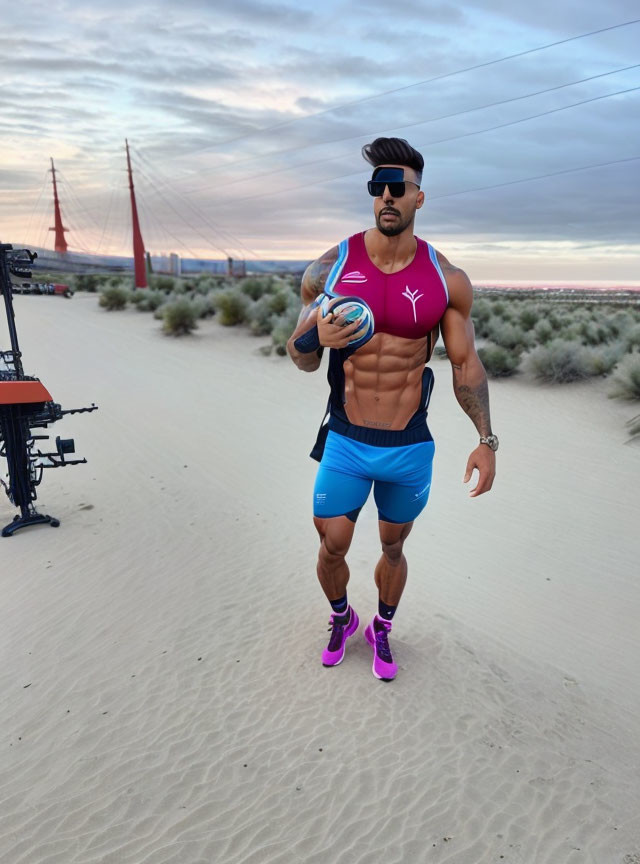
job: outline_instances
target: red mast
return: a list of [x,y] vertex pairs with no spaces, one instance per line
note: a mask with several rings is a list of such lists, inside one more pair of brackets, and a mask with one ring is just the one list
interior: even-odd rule
[[128,173],[132,215],[133,239],[134,266],[135,272],[135,288],[144,288],[148,287],[146,272],[146,265],[144,245],[140,229],[135,196],[128,142],[125,138]]
[[53,180],[54,202],[54,227],[49,228],[50,231],[55,231],[55,243],[54,248],[56,252],[67,253],[67,245],[64,234],[68,229],[63,226],[62,221],[58,196],[57,191],[56,175],[53,158],[51,156],[51,171]]

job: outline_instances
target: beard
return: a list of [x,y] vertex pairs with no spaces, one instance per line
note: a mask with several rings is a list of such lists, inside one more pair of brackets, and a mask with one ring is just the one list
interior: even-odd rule
[[[376,228],[384,235],[390,237],[399,235],[412,223],[413,216],[410,217],[403,221],[398,210],[388,207],[383,209],[380,213],[376,215]],[[395,225],[390,225],[386,226],[381,223],[381,217],[385,212],[392,213],[398,217],[398,220]]]

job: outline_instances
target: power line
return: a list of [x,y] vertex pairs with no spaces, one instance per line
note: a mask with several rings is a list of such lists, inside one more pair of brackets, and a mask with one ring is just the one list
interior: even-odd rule
[[235,247],[239,252],[241,248],[246,252],[257,259],[258,255],[254,251],[250,249],[238,238],[229,232],[220,228],[214,223],[170,182],[151,162],[147,157],[136,148],[135,153],[144,161],[148,168],[159,176],[167,187],[190,208],[193,213],[213,230],[224,242],[225,236],[233,242],[239,244]]
[[[262,155],[248,157],[232,162],[233,167],[263,158],[295,152],[317,146],[321,146],[369,136],[413,127],[456,117],[477,111],[519,101],[563,89],[622,72],[638,68],[640,64],[628,66],[591,76],[518,96],[500,100],[429,118],[425,118],[405,124],[392,126],[385,129],[344,136],[326,141],[301,145]],[[212,187],[198,187],[204,189]]]
[[48,180],[48,170],[44,172],[44,177],[40,192],[33,208],[32,209],[30,216],[26,233],[27,242],[30,237],[31,227],[34,215],[38,208]]
[[[503,186],[526,182],[560,174],[586,170],[590,168],[603,167],[624,162],[640,159],[640,155],[620,160],[616,160],[609,162],[596,164],[579,168],[568,169],[537,176],[496,184],[484,187],[476,187],[466,190],[434,196],[430,196],[426,199],[430,201],[438,199],[480,190],[497,188]],[[348,176],[353,176],[353,174],[346,174],[323,181],[318,181],[315,183],[306,184],[306,186],[318,185],[336,180]],[[291,191],[304,187],[294,187],[283,191]],[[269,197],[260,195],[253,198],[265,197]],[[275,192],[270,194],[274,195],[281,193]],[[237,199],[240,200],[248,200],[246,199]]]
[[584,38],[639,23],[640,19],[633,19],[629,21],[570,37],[530,49],[442,74],[410,84],[373,94],[335,106],[255,130],[233,138],[181,154],[180,158],[231,144],[249,137],[283,128],[294,123],[300,122],[379,98],[438,81],[468,72],[494,65]]
[[[542,112],[512,121],[510,121],[480,130],[477,130],[431,141],[424,145],[420,145],[423,150],[425,147],[448,142],[502,128],[545,116],[549,114],[556,113],[575,107],[615,96],[637,91],[640,87],[633,87],[594,97]],[[240,179],[228,181],[226,183],[216,184],[216,189],[245,182],[263,177],[311,166],[345,158],[351,154],[345,154],[338,156],[333,156],[318,160],[314,160],[267,172],[264,172]],[[350,175],[340,175],[343,176],[352,176],[363,172],[354,172]],[[467,109],[464,113],[479,109]],[[212,187],[206,186],[201,188],[205,190]],[[404,127],[394,127],[398,129]],[[292,187],[295,188],[304,188],[302,187]],[[609,75],[614,73],[605,73]],[[561,85],[565,87],[570,85]],[[353,136],[357,138],[362,136]],[[247,198],[243,198],[242,200],[247,200]],[[528,98],[526,97],[517,97],[520,98]]]
[[[591,102],[630,92],[639,91],[640,87],[635,87],[581,101],[571,105],[545,111],[538,114],[494,126],[487,129],[473,131],[429,142],[425,145],[421,145],[421,149],[430,146],[480,134],[513,125],[553,113],[555,113]],[[250,200],[254,200],[265,197],[271,197],[305,188],[332,182],[339,179],[356,176],[360,174],[369,173],[368,170],[352,171],[322,180],[317,180],[280,190],[276,190],[240,198],[234,198],[234,204]]]
[[[151,185],[154,190],[173,211],[181,221],[184,221],[193,231],[206,240],[208,244],[213,245],[227,257],[229,257],[226,251],[212,242],[210,238],[206,237],[198,228],[194,226],[179,213],[168,198],[167,198],[154,182],[152,178],[148,177],[138,164],[135,171],[139,174]],[[195,259],[199,257],[194,251],[190,249],[181,241],[167,228],[168,233],[179,243],[192,254]]]
[[484,191],[501,187],[513,185],[565,174],[578,172],[595,168],[600,168],[632,161],[639,160],[640,156],[635,156],[627,158],[600,163],[557,171],[534,176],[481,187],[476,187],[455,192],[438,195],[429,198],[430,201],[446,198],[478,191]]

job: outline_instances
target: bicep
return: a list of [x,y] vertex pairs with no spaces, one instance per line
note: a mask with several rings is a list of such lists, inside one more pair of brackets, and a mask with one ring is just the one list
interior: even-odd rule
[[473,296],[473,291],[470,281],[463,271],[458,269],[449,286],[450,302],[442,320],[441,327],[443,340],[449,359],[453,365],[460,365],[468,360],[475,352],[473,323],[470,315]]
[[474,351],[474,330],[472,321],[470,317],[465,317],[459,310],[450,307],[446,312],[442,320],[442,336],[447,355],[453,365],[462,365]]

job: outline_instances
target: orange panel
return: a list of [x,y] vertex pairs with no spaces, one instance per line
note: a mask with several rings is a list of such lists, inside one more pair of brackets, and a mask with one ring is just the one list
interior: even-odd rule
[[31,403],[48,402],[52,401],[52,397],[42,383],[38,381],[11,381],[7,382],[0,382],[0,404],[12,404]]

